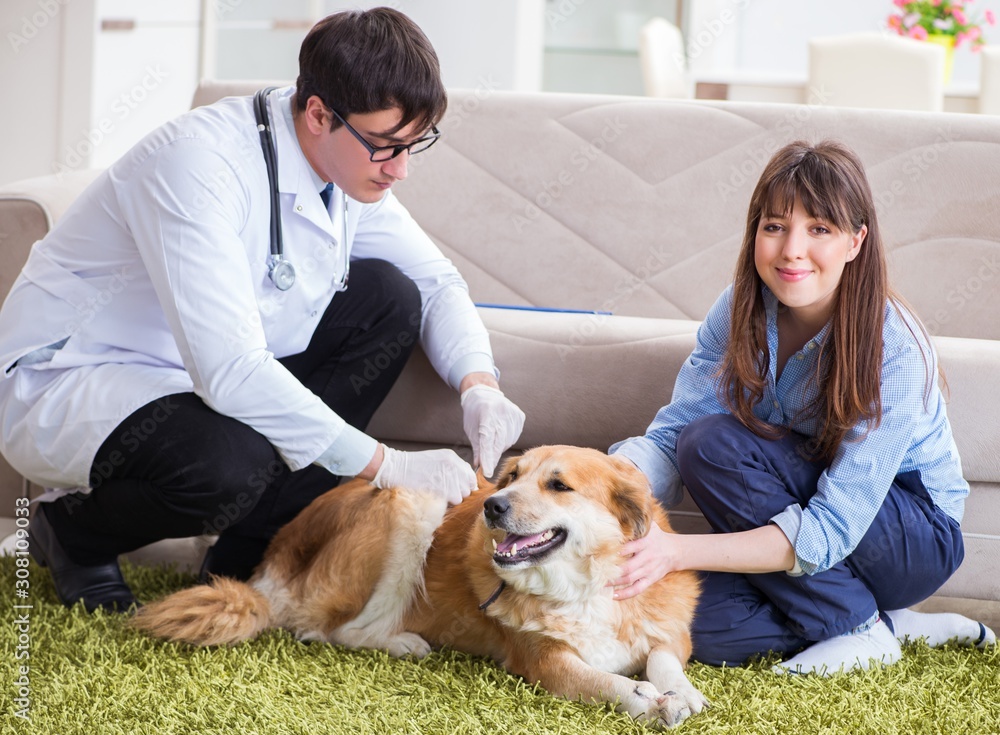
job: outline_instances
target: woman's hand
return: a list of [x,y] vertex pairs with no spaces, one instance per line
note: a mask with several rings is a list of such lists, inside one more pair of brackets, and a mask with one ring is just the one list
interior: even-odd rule
[[620,567],[620,576],[610,584],[614,589],[614,598],[620,600],[636,596],[670,572],[683,569],[680,558],[680,538],[677,534],[667,533],[654,523],[648,534],[644,537],[627,543],[622,547],[621,556],[627,560]]
[[626,560],[620,567],[620,576],[609,585],[613,587],[615,599],[625,599],[638,595],[668,573],[683,570],[696,570],[754,574],[793,570],[796,563],[794,548],[779,526],[773,524],[741,532],[710,534],[685,534],[667,533],[654,524],[647,536],[622,545],[621,556]]

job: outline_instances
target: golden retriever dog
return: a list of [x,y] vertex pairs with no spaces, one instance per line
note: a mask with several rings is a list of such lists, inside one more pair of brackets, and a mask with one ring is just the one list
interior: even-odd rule
[[392,656],[421,655],[442,646],[493,659],[510,671],[564,698],[611,702],[635,718],[669,728],[708,705],[684,674],[691,649],[689,630],[699,589],[695,573],[672,572],[636,597],[616,602],[608,584],[617,577],[622,543],[645,535],[653,522],[670,531],[667,516],[651,496],[644,476],[629,462],[591,449],[546,445],[507,461],[496,487],[483,487],[452,509],[435,494],[404,489],[379,490],[362,481],[352,481],[319,497],[277,534],[248,584],[219,577],[140,608],[133,623],[153,636],[200,645],[236,644],[275,626],[287,629],[300,639],[324,641],[345,646],[386,649]]

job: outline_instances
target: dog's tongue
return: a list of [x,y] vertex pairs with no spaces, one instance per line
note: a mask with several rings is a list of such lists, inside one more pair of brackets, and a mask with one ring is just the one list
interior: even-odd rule
[[508,534],[497,546],[496,552],[505,553],[511,550],[515,544],[520,549],[541,543],[543,534],[538,534],[530,536],[521,536],[514,534]]

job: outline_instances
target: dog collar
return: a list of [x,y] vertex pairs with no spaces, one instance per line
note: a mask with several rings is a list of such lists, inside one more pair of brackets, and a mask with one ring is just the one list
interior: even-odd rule
[[506,587],[506,581],[501,580],[496,589],[489,598],[478,606],[479,611],[484,611],[496,601]]

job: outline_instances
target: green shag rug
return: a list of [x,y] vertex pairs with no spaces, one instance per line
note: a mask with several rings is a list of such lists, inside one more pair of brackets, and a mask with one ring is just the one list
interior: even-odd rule
[[[19,598],[14,558],[0,558],[6,618],[0,630],[3,690],[0,733],[116,735],[342,733],[533,735],[548,733],[647,733],[653,731],[608,707],[560,700],[485,661],[454,652],[436,652],[422,660],[396,660],[379,651],[349,651],[326,644],[302,644],[283,631],[269,631],[255,641],[229,649],[202,649],[154,641],[126,627],[124,615],[86,614],[80,605],[68,610],[58,603],[46,569],[28,566],[29,597]],[[725,735],[837,733],[899,735],[921,733],[1000,734],[1000,648],[985,651],[955,647],[933,650],[920,643],[906,647],[903,661],[887,669],[828,678],[775,676],[767,660],[746,668],[716,668],[695,664],[688,669],[691,681],[714,703],[712,708],[680,725],[678,733]],[[123,571],[140,600],[150,600],[194,582],[190,574],[132,566]]]

